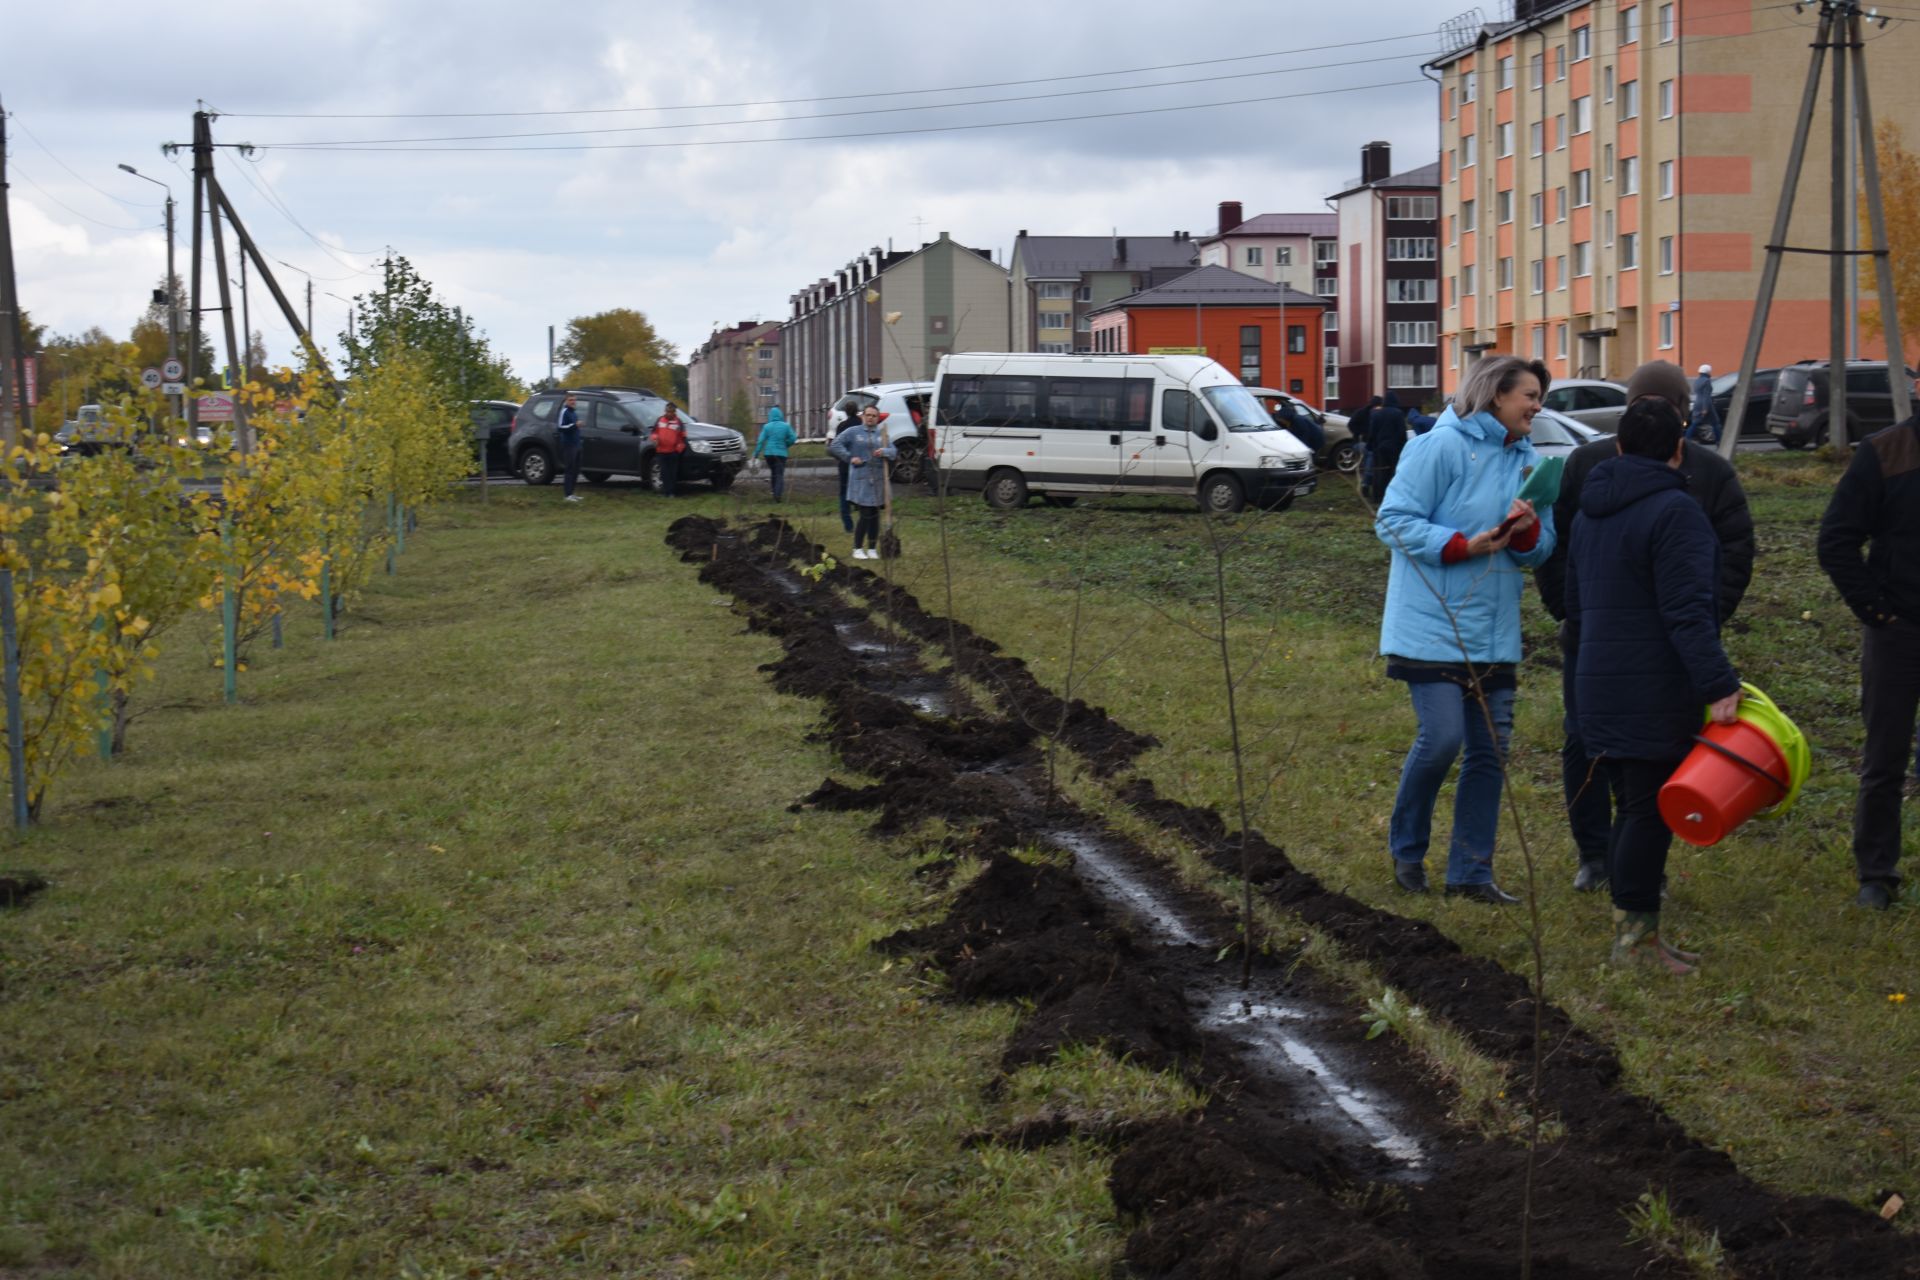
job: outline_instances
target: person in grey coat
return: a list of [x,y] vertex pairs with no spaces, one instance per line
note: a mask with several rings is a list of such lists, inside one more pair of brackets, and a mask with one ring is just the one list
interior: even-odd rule
[[860,511],[853,530],[854,548],[851,556],[856,559],[878,559],[880,509],[885,501],[885,460],[894,458],[897,452],[887,441],[881,425],[886,415],[873,405],[862,410],[859,423],[843,430],[829,445],[829,453],[849,468],[845,498]]

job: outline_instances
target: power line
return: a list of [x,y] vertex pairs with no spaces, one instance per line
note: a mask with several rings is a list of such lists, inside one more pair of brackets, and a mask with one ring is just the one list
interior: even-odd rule
[[9,118],[39,149],[75,179],[99,194],[128,207],[143,209],[161,209],[161,204],[129,200],[118,196],[99,187],[71,167],[40,140],[20,119],[17,113],[10,113]]
[[[239,171],[248,184],[277,212],[318,247],[331,259],[357,276],[373,276],[375,272],[348,261],[305,226],[290,210],[272,187],[264,172],[258,173],[259,181],[255,181],[254,174],[248,171],[254,166],[241,164]],[[339,252],[352,253],[360,252],[342,248]],[[374,256],[370,253],[363,256]]]
[[49,192],[19,165],[17,158],[9,157],[9,166],[15,174],[24,180],[45,198],[67,212],[86,221],[110,230],[136,232],[151,229],[146,226],[109,223],[75,209]]

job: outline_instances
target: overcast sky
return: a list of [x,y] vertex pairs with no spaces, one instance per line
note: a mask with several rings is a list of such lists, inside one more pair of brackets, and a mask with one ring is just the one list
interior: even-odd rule
[[[72,1],[10,8],[0,49],[0,97],[9,113],[11,202],[22,303],[60,333],[97,325],[124,337],[165,265],[158,190],[115,169],[122,161],[171,184],[179,203],[179,269],[186,274],[191,161],[162,155],[161,143],[188,142],[197,98],[216,110],[215,141],[258,144],[253,160],[223,149],[215,160],[224,185],[263,250],[316,278],[315,330],[331,345],[352,296],[372,286],[368,267],[386,245],[410,258],[446,299],[465,308],[526,381],[545,375],[547,325],[621,305],[645,311],[685,357],[717,324],[787,315],[789,295],[874,245],[912,246],[943,231],[1005,259],[1014,234],[1209,232],[1220,200],[1241,200],[1247,214],[1313,210],[1356,173],[1362,143],[1389,140],[1399,170],[1434,158],[1434,93],[1419,71],[1460,0],[1112,2],[1096,9],[987,0],[966,7],[694,1],[419,4],[347,0],[302,8],[202,0],[186,19],[141,3]],[[589,135],[414,144],[517,150],[364,152],[275,144],[623,129]],[[252,316],[276,359],[294,348],[261,289]],[[804,137],[1047,119],[1053,122],[863,138]],[[576,112],[572,114],[322,119],[319,114]],[[1110,114],[1237,99],[1274,100],[1150,114]],[[580,144],[672,144],[592,150],[526,150]],[[304,292],[304,276],[284,270],[288,292]]]

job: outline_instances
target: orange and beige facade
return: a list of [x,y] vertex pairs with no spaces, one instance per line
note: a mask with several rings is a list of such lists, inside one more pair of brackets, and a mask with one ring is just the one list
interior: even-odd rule
[[[1725,373],[1738,367],[1805,82],[1816,15],[1768,0],[1517,0],[1515,21],[1480,28],[1429,67],[1440,79],[1442,204],[1440,209],[1441,379],[1450,391],[1479,354],[1496,352],[1543,358],[1557,377],[1625,378],[1643,361],[1669,358],[1691,373],[1701,363]],[[1760,359],[1764,367],[1828,354],[1828,260],[1787,254]],[[1920,80],[1909,73],[1920,51],[1920,23],[1894,23],[1866,46],[1876,118],[1911,121],[1920,115]],[[1830,126],[1822,90],[1787,244],[1812,248],[1828,245]],[[1881,359],[1885,349],[1862,340],[1861,356]]]

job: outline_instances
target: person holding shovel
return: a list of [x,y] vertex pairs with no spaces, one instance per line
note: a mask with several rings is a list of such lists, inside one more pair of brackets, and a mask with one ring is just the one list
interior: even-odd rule
[[1648,967],[1680,977],[1694,972],[1700,957],[1669,945],[1660,933],[1661,888],[1672,835],[1658,811],[1658,792],[1693,748],[1703,705],[1719,725],[1736,721],[1742,685],[1719,640],[1720,542],[1703,509],[1689,494],[1681,468],[1686,457],[1683,417],[1673,404],[1651,396],[1633,402],[1620,421],[1617,456],[1600,462],[1585,479],[1569,537],[1565,598],[1568,621],[1579,630],[1574,687],[1581,741],[1604,768],[1618,803],[1606,854],[1615,928],[1609,962],[1616,967]]
[[853,559],[879,559],[880,513],[886,502],[886,461],[894,458],[897,452],[887,441],[880,425],[887,415],[870,404],[861,411],[859,422],[846,428],[829,444],[829,453],[848,467],[846,498],[859,512],[853,531]]

